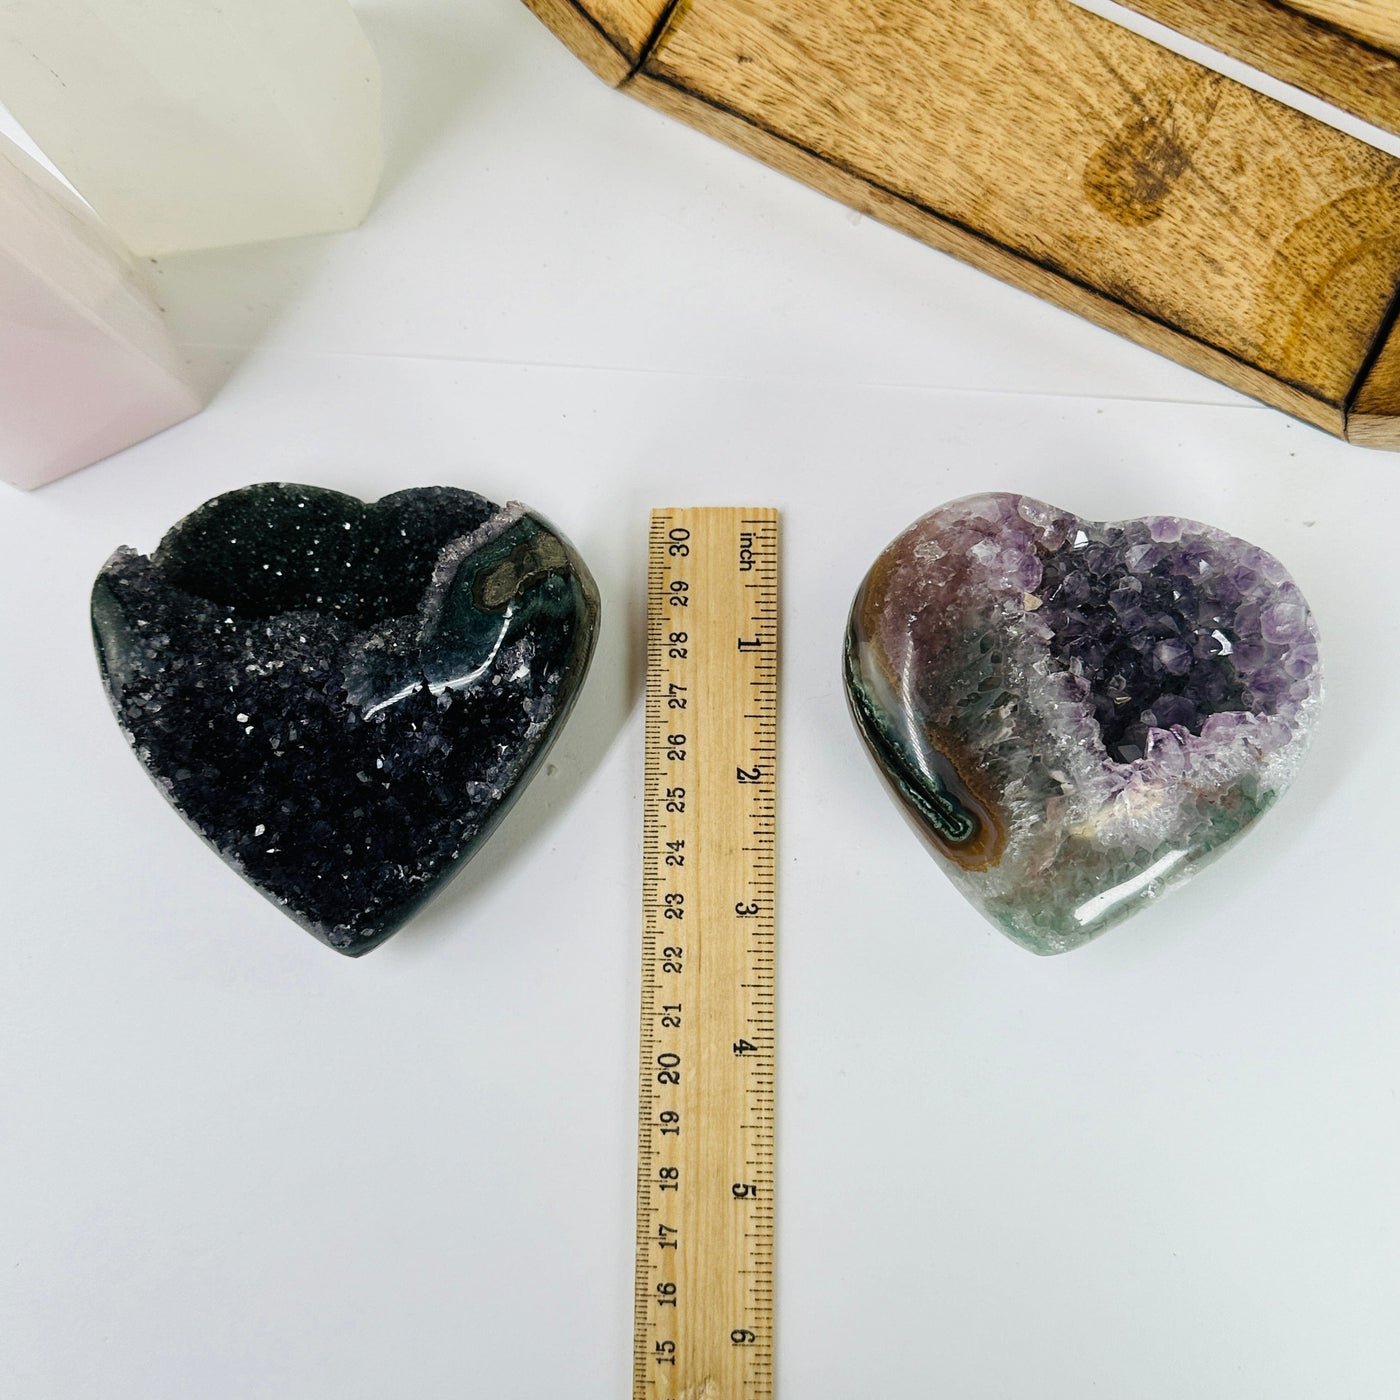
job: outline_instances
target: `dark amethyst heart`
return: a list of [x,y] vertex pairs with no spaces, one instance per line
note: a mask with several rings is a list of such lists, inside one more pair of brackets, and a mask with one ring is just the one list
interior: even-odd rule
[[596,639],[599,599],[591,574],[568,541],[538,516],[515,504],[502,507],[454,487],[405,490],[373,504],[317,487],[268,483],[217,496],[173,527],[150,558],[120,548],[99,573],[92,596],[92,623],[101,670],[118,720],[157,787],[229,864],[315,936],[342,953],[357,957],[391,936],[481,846],[530,778],[568,716],[585,677]]
[[1165,517],[1108,524],[1084,520],[1029,498],[997,492],[953,501],[915,522],[880,555],[857,594],[847,635],[844,671],[852,713],[877,764],[960,890],[1003,931],[1034,952],[1053,953],[1077,946],[1135,911],[1225,849],[1287,789],[1306,752],[1323,690],[1316,629],[1307,604],[1284,567],[1264,550],[1207,525]]

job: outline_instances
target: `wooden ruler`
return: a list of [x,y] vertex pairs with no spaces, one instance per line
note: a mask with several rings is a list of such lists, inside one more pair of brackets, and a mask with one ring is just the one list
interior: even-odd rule
[[773,509],[705,508],[653,511],[649,547],[643,892],[644,901],[633,1400],[769,1400],[773,1386],[775,873],[778,650],[778,519]]

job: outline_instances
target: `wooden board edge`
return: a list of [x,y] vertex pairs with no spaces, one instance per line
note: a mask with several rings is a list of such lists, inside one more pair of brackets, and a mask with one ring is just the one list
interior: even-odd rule
[[609,86],[617,87],[623,84],[633,69],[633,63],[589,13],[571,0],[524,0],[525,4],[548,29],[579,59]]
[[1400,450],[1400,321],[1397,317],[1400,306],[1400,300],[1392,306],[1383,332],[1362,373],[1350,402],[1346,420],[1345,436],[1351,443],[1372,448]]
[[1328,403],[1228,353],[1000,245],[971,229],[900,197],[728,109],[643,69],[626,82],[625,89],[653,108],[690,125],[865,214],[1018,287],[1334,435],[1343,436],[1346,418],[1341,404]]
[[1361,413],[1352,413],[1347,420],[1346,440],[1353,445],[1368,448],[1393,452],[1400,451],[1400,419],[1392,415],[1372,415]]
[[1385,130],[1400,135],[1400,58],[1321,20],[1316,20],[1273,0],[1121,0],[1128,8],[1304,91]]

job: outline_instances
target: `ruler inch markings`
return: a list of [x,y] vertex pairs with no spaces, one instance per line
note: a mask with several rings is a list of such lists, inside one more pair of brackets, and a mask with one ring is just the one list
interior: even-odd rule
[[773,1389],[775,849],[779,530],[777,512],[746,507],[654,510],[649,529],[643,869],[643,942],[633,1400],[771,1400]]

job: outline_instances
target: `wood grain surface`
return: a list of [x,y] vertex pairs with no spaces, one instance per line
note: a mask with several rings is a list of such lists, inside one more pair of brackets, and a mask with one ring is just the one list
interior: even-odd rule
[[[1122,0],[1128,7],[1392,132],[1400,134],[1400,0],[1387,0],[1384,17],[1380,6],[1335,0],[1298,0],[1290,6],[1267,0]],[[1363,23],[1367,11],[1374,11],[1369,24]],[[1343,19],[1354,19],[1350,27],[1343,25]]]
[[1386,343],[1400,274],[1400,161],[1064,0],[685,0],[667,12],[608,0],[607,25],[627,30],[609,43],[616,62],[590,56],[588,36],[608,35],[598,0],[559,23],[544,9],[570,0],[528,0],[586,62],[637,97],[919,238],[1332,432],[1345,435],[1353,400],[1371,383],[1363,437],[1371,445],[1400,445],[1372,367]]
[[1348,416],[1348,437],[1352,442],[1379,448],[1400,449],[1400,377],[1400,332],[1393,321],[1354,397]]
[[1400,53],[1400,10],[1394,0],[1291,0],[1290,7],[1332,24],[1371,43],[1395,53]]

